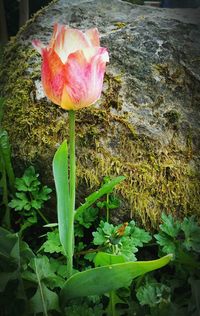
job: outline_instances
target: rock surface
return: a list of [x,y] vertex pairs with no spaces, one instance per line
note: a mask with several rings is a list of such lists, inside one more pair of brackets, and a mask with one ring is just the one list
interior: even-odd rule
[[124,207],[117,214],[119,220],[129,219],[130,215],[139,220],[146,226],[157,226],[162,211],[172,212],[179,216],[194,214],[200,217],[199,205],[200,201],[199,162],[200,140],[199,136],[200,126],[200,41],[200,9],[164,9],[140,6],[115,0],[93,1],[89,0],[54,1],[40,12],[21,29],[16,38],[12,39],[5,52],[3,68],[0,75],[2,92],[6,99],[4,126],[8,130],[13,151],[13,159],[16,166],[28,165],[32,162],[36,165],[46,183],[53,185],[51,169],[51,161],[56,148],[67,135],[68,114],[47,100],[42,89],[40,79],[40,57],[33,49],[31,43],[32,39],[40,39],[46,45],[51,37],[53,24],[58,22],[82,29],[98,27],[101,35],[101,45],[109,48],[110,62],[107,69],[102,97],[94,106],[77,112],[77,161],[79,198],[82,199],[92,188],[96,188],[102,180],[102,176],[126,175],[128,179],[119,187],[118,192],[124,200]]

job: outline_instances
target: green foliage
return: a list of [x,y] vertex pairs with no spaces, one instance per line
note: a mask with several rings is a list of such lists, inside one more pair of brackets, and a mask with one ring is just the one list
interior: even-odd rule
[[120,202],[119,197],[118,199],[115,195],[111,195],[110,193],[109,197],[109,201],[100,201],[97,203],[97,207],[101,209],[104,208],[112,209],[116,209],[116,208],[120,207]]
[[171,254],[156,260],[139,262],[130,262],[120,263],[112,265],[108,265],[91,269],[81,272],[75,274],[67,280],[61,292],[61,299],[62,305],[65,305],[68,300],[73,298],[91,295],[100,295],[118,289],[118,288],[130,286],[133,279],[150,271],[161,268],[168,263],[171,259]]
[[90,228],[95,220],[97,220],[99,211],[99,209],[94,207],[88,207],[90,208],[86,209],[83,211],[81,213],[77,218],[77,222],[81,225],[86,228]]
[[102,266],[111,265],[115,264],[127,262],[126,261],[124,257],[124,256],[110,254],[102,252],[98,252],[94,259],[95,267]]
[[154,279],[145,278],[137,288],[136,296],[141,304],[145,306],[145,312],[152,316],[162,315],[165,316],[178,315],[191,316],[197,316],[199,313],[199,301],[198,294],[200,290],[200,281],[199,251],[200,241],[199,237],[200,231],[200,227],[193,217],[183,219],[182,221],[174,219],[171,215],[162,214],[162,223],[159,231],[155,236],[159,249],[161,253],[167,253],[172,252],[174,260],[170,264],[171,267],[169,273],[164,272],[161,276],[154,275]]
[[42,313],[47,316],[49,310],[54,310],[59,311],[59,304],[58,295],[53,291],[48,288],[55,288],[63,285],[62,278],[56,275],[52,269],[51,264],[50,266],[49,259],[45,256],[42,257],[34,258],[30,260],[29,266],[31,271],[28,270],[22,274],[23,278],[32,282],[36,284],[36,291],[29,301],[29,308],[32,313]]
[[15,185],[16,188],[18,192],[16,194],[16,198],[12,199],[12,200],[9,205],[17,211],[23,211],[22,214],[23,215],[27,216],[26,211],[29,211],[34,209],[36,210],[41,209],[45,201],[46,201],[50,198],[49,195],[50,194],[52,190],[46,186],[42,187],[40,181],[38,180],[39,174],[36,174],[33,166],[31,166],[27,169],[26,169],[22,177],[20,178],[16,178]]
[[68,250],[68,244],[70,241],[70,229],[69,225],[70,221],[70,216],[69,207],[70,203],[69,194],[68,171],[68,148],[67,143],[68,142],[64,141],[55,153],[53,161],[53,172],[56,190],[57,200],[57,210],[58,220],[59,234],[60,240],[66,255]]
[[184,220],[181,225],[181,228],[184,233],[184,239],[185,239],[183,243],[184,249],[185,247],[188,251],[193,250],[199,253],[200,251],[200,229],[199,225],[195,221],[195,217],[193,216],[189,218],[184,218]]
[[136,226],[134,220],[129,223],[125,223],[121,225],[115,226],[106,222],[101,221],[99,226],[96,232],[93,232],[94,239],[93,241],[94,245],[103,246],[104,250],[110,253],[116,254],[124,256],[126,260],[131,261],[135,261],[137,260],[134,254],[138,251],[138,247],[142,247],[144,243],[148,243],[151,239],[150,234],[144,230]]
[[167,286],[161,283],[157,283],[156,280],[153,282],[148,283],[143,286],[139,287],[136,294],[137,298],[139,301],[141,305],[147,305],[151,307],[155,307],[156,305],[160,305],[162,306],[164,304],[168,305],[170,302],[171,296],[170,298],[171,290],[168,286]]
[[84,302],[84,303],[76,305],[70,305],[70,306],[65,308],[65,315],[68,316],[68,315],[73,316],[95,316],[102,316],[105,314],[103,309],[103,305],[101,304],[99,304],[93,307],[89,306],[88,305],[88,304]]
[[11,159],[11,152],[8,135],[7,131],[6,131],[2,128],[1,124],[3,117],[3,115],[4,99],[0,97],[0,206],[4,206],[5,210],[0,216],[2,220],[3,225],[7,227],[8,228],[10,228],[10,211],[8,203],[9,193],[9,189],[13,194],[14,190],[14,184],[15,178],[12,166]]
[[168,216],[163,213],[162,216],[163,224],[160,225],[160,232],[155,235],[157,242],[161,247],[163,253],[173,253],[175,259],[179,259],[183,257],[182,253],[193,250],[195,252],[200,253],[200,228],[196,222],[194,217],[184,218],[183,222],[177,221],[173,219],[171,215]]
[[47,233],[47,239],[42,245],[39,250],[40,251],[42,250],[47,253],[59,253],[63,255],[64,255],[64,250],[60,242],[59,234],[58,229],[54,229],[56,230]]
[[82,205],[76,210],[75,218],[77,221],[80,215],[81,217],[82,212],[83,212],[87,209],[99,199],[106,194],[111,193],[115,186],[125,179],[125,177],[123,176],[119,176],[105,183],[98,191],[94,192],[89,196],[85,199],[85,203]]
[[[118,198],[106,189],[103,196],[107,200],[96,200],[92,198],[94,205],[86,203],[89,207],[84,206],[76,218],[75,225],[75,238],[74,275],[67,280],[66,261],[63,248],[61,244],[57,224],[44,225],[52,230],[47,232],[45,241],[39,248],[37,255],[34,254],[26,243],[22,242],[18,234],[13,234],[0,227],[0,307],[4,314],[16,316],[27,315],[95,315],[132,315],[141,316],[145,315],[154,316],[197,316],[200,312],[199,306],[200,280],[199,255],[200,249],[200,228],[194,217],[185,218],[181,221],[162,213],[162,222],[153,242],[149,233],[143,229],[138,227],[134,221],[116,225],[103,221],[98,226],[99,208],[111,209],[120,205]],[[49,191],[43,190],[34,169],[30,168],[24,174],[22,178],[16,180],[16,193],[15,198],[19,203],[12,202],[18,212],[26,219],[33,219],[29,214],[36,214],[38,207],[42,207],[44,200],[48,198]],[[144,257],[147,259],[152,257],[152,252],[159,250],[160,254],[172,252],[174,260],[170,262],[170,266],[160,271],[147,273],[162,266],[170,260],[170,256],[150,261],[136,262],[136,254],[140,248],[138,258]],[[29,197],[38,191],[35,204]],[[142,248],[145,244],[149,247]]]
[[28,227],[37,222],[37,212],[41,216],[44,221],[48,223],[47,218],[40,212],[43,206],[45,201],[46,201],[50,198],[49,194],[50,194],[52,190],[46,186],[42,186],[38,178],[40,176],[35,171],[34,167],[32,165],[26,170],[21,178],[16,178],[15,184],[16,190],[15,196],[9,204],[9,206],[19,212],[20,216],[22,216],[23,222],[22,221],[21,231]]
[[14,234],[0,227],[0,302],[1,312],[5,315],[11,315],[16,316],[23,315],[25,311],[27,304],[27,299],[24,286],[22,279],[21,273],[21,269],[27,267],[27,263],[34,257],[34,255],[26,243],[21,241],[18,234]]

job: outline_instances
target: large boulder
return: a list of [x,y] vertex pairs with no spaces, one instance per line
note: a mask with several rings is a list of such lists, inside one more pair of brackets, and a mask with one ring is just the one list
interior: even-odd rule
[[110,62],[107,69],[102,97],[95,105],[76,113],[77,165],[78,196],[81,201],[88,192],[98,187],[104,176],[126,175],[126,181],[118,187],[118,192],[125,203],[122,212],[117,212],[120,220],[132,216],[140,221],[146,226],[157,226],[162,211],[174,213],[179,217],[190,214],[200,215],[199,207],[200,203],[199,161],[200,143],[199,133],[200,123],[199,105],[200,101],[200,44],[197,40],[200,36],[200,9],[164,9],[133,5],[129,3],[115,0],[90,1],[82,0],[59,0],[53,2],[35,15],[9,44],[6,49],[1,77],[1,90],[6,99],[4,126],[9,133],[13,154],[13,159],[16,169],[34,162],[46,183],[53,186],[51,166],[52,158],[57,147],[68,134],[68,113],[47,100],[41,87],[40,72],[41,59],[30,43],[34,39],[40,39],[47,45],[52,33],[53,24],[57,22],[70,25],[71,27],[83,29],[98,27],[101,35],[101,45],[109,48]]

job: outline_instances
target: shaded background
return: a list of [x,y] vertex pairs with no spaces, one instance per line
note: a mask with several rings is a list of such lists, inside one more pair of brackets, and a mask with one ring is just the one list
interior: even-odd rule
[[[24,12],[25,14],[24,19],[26,20],[26,14],[20,6],[20,2],[25,11],[25,7],[28,3],[29,8],[29,12],[28,16],[29,18],[36,12],[41,8],[51,2],[51,0],[0,0],[0,43],[4,43],[8,40],[10,36],[15,36],[19,28],[20,20],[20,11],[24,16]],[[200,6],[200,0],[163,0],[159,1],[159,0],[154,1],[134,0],[125,0],[135,4],[148,4],[152,2],[152,6],[153,5],[169,8],[177,8],[175,7],[184,8],[190,8],[188,7],[195,8]],[[6,37],[2,35],[2,32],[5,33],[5,31],[2,31],[3,25],[3,20],[7,27],[7,33]],[[4,10],[2,9],[4,6]]]

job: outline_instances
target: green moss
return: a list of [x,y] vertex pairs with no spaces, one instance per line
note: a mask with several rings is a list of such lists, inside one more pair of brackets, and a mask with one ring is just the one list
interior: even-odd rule
[[120,29],[125,27],[127,24],[128,23],[120,22],[115,22],[114,24],[116,27],[116,29]]
[[167,112],[164,114],[165,119],[166,117],[167,119],[170,124],[174,124],[179,122],[180,117],[180,113],[175,110],[171,110]]
[[105,94],[104,92],[104,98],[102,105],[104,108],[108,110],[108,109],[112,108],[116,110],[120,111],[122,107],[122,102],[120,96],[120,92],[122,81],[122,79],[120,75],[114,76],[110,74],[106,74],[105,77],[105,82],[107,85],[107,89]]
[[177,67],[177,64],[165,63],[161,63],[163,64],[154,64],[152,68],[154,73],[159,76],[163,78],[168,85],[172,84],[181,87],[183,87],[185,82],[185,71],[183,67],[179,65]]
[[[137,219],[146,227],[154,227],[158,225],[162,211],[173,213],[180,217],[186,215],[195,214],[200,218],[199,208],[200,200],[200,181],[198,173],[188,164],[192,157],[191,144],[188,140],[188,149],[183,152],[172,145],[160,152],[160,145],[147,137],[140,135],[128,121],[128,114],[122,115],[120,111],[122,104],[120,93],[122,82],[121,76],[113,76],[107,74],[105,80],[106,90],[103,95],[100,109],[89,107],[76,113],[77,163],[77,181],[79,188],[85,186],[83,195],[97,188],[101,183],[103,176],[125,175],[127,180],[119,185],[118,192],[124,200],[124,207],[121,212],[124,217],[132,216]],[[58,144],[68,136],[68,117],[66,112],[44,99],[36,101],[35,80],[40,79],[40,60],[36,58],[36,53],[32,48],[24,46],[14,38],[4,51],[4,61],[0,76],[3,94],[6,98],[6,103],[4,127],[8,130],[13,151],[13,161],[16,165],[19,160],[25,165],[32,163],[36,164],[38,169],[43,176],[45,183],[53,185],[51,169],[52,158]],[[180,119],[177,111],[171,111],[165,116],[173,125]],[[34,72],[29,71],[29,64],[34,64]]]

